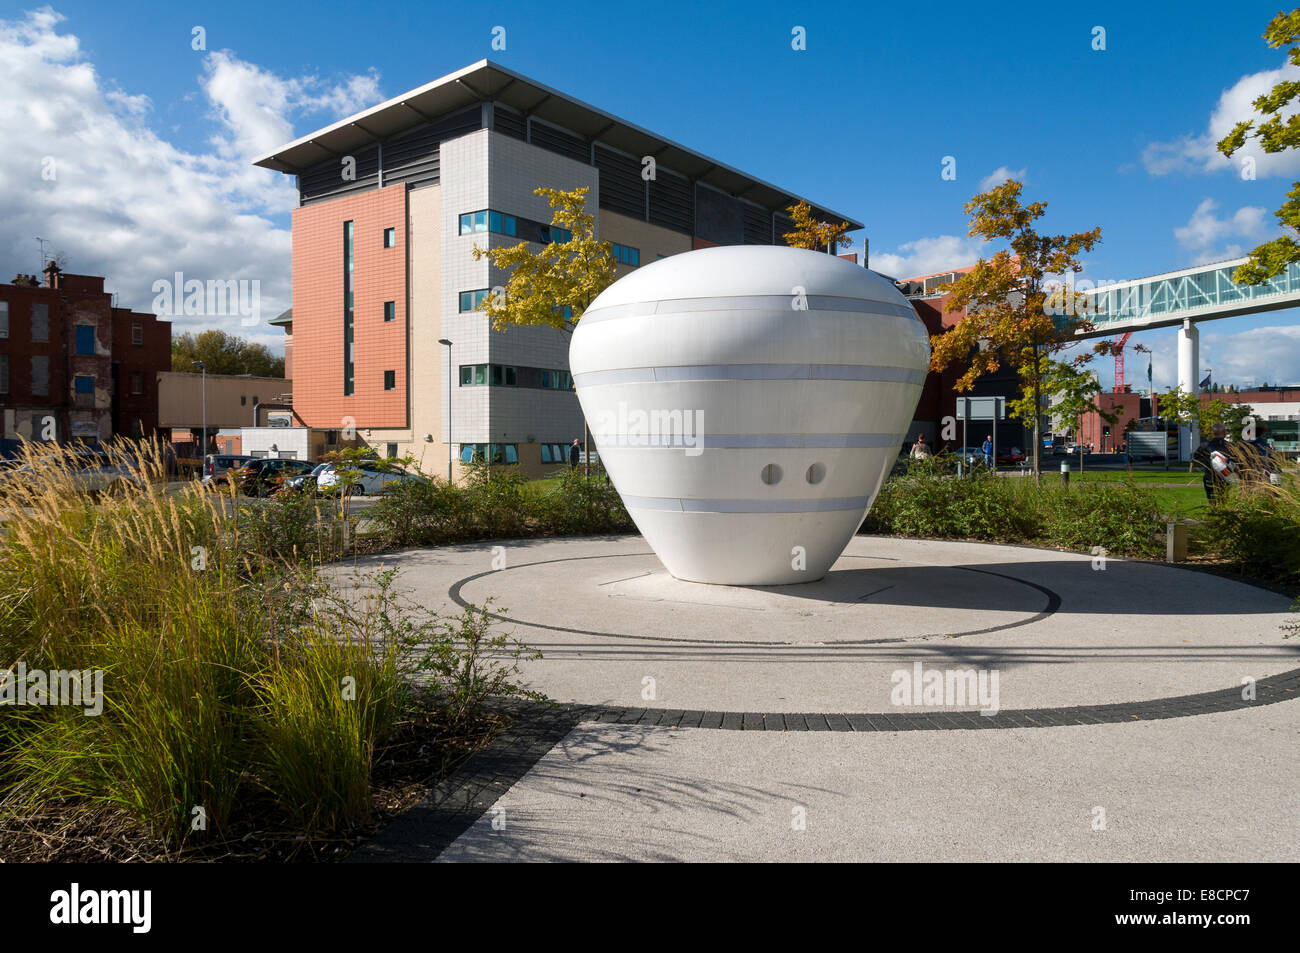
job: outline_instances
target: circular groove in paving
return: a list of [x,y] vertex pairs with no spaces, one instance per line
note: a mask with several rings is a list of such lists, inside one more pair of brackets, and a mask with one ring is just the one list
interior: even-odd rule
[[[1045,604],[1036,611],[1024,606],[1025,616],[1005,623],[957,632],[922,632],[905,637],[842,639],[803,643],[781,640],[687,638],[659,635],[644,635],[577,628],[569,625],[554,625],[502,614],[488,614],[491,619],[545,630],[580,635],[658,643],[701,645],[766,646],[824,648],[831,646],[859,646],[920,641],[936,638],[952,639],[1001,632],[1042,621],[1057,612],[1063,603],[1060,595],[1048,587],[1001,573],[969,566],[944,567],[951,572],[974,573],[1000,581],[1006,588],[1025,587],[1045,597]],[[804,599],[820,595],[827,590],[853,593],[852,572],[831,572],[826,580],[795,586],[769,587],[721,587],[679,582],[661,573],[652,582],[659,587],[666,585],[679,591],[692,592],[711,590],[733,598],[731,607],[749,608],[742,603],[746,595],[756,593],[762,598],[794,592]],[[448,588],[448,597],[463,610],[474,601],[465,597],[464,590],[480,580],[510,572],[588,560],[608,560],[618,558],[655,558],[653,553],[625,553],[594,556],[577,556],[535,561],[473,574],[457,580]],[[842,558],[897,562],[886,557],[846,554]],[[626,583],[652,575],[647,573],[611,582]],[[687,602],[691,605],[729,607],[720,603]],[[859,601],[870,596],[875,592],[859,597]]]

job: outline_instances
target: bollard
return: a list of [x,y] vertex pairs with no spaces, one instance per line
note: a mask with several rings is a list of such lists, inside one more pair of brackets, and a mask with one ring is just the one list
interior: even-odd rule
[[1062,461],[1060,468],[1061,475],[1063,486],[1068,490],[1069,480],[1069,466],[1068,461]]
[[1186,562],[1188,543],[1188,528],[1186,524],[1171,522],[1167,524],[1167,546],[1166,563]]

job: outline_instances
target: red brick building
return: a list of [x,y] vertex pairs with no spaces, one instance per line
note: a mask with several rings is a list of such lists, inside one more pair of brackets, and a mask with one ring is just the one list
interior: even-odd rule
[[18,276],[12,284],[0,284],[0,406],[5,439],[105,441],[113,436],[150,436],[158,427],[157,371],[170,369],[171,324],[154,316],[113,307],[102,277],[64,274],[52,263],[46,267],[43,284],[31,276]]

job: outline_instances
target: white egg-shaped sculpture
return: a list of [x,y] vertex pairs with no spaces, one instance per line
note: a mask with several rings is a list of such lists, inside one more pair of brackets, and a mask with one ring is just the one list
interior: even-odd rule
[[577,322],[570,346],[570,369],[600,459],[642,535],[672,575],[686,581],[735,585],[777,585],[816,581],[824,576],[856,532],[898,455],[924,384],[930,353],[925,326],[892,282],[860,266],[827,254],[783,246],[725,246],[683,253],[640,267],[602,292]]

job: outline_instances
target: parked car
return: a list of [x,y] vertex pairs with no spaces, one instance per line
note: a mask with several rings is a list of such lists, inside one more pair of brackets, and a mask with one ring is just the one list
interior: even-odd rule
[[318,491],[318,480],[322,472],[329,468],[331,464],[321,463],[308,473],[302,473],[284,478],[280,485],[279,493],[298,491]]
[[73,451],[71,460],[63,462],[42,458],[34,462],[15,466],[9,479],[60,482],[67,478],[75,492],[91,494],[110,494],[123,491],[131,486],[142,486],[146,481],[139,468],[128,459],[114,458],[99,450],[88,448]]
[[201,478],[201,484],[206,488],[212,488],[220,486],[228,481],[231,471],[237,469],[256,458],[246,455],[214,453],[206,455],[203,464]]
[[309,473],[315,468],[315,464],[309,462],[290,459],[268,458],[255,458],[230,474],[229,479],[235,481],[240,492],[249,496],[263,496],[275,491],[283,480],[301,474]]
[[[392,484],[407,481],[426,481],[426,478],[400,470],[385,471],[363,462],[354,467],[357,475],[351,485],[351,494],[355,496],[381,493]],[[334,464],[330,464],[316,476],[317,488],[323,492],[337,492],[341,487],[340,474]]]
[[1012,447],[998,450],[996,456],[996,462],[1000,465],[1017,466],[1025,462],[1027,456],[1019,447]]

